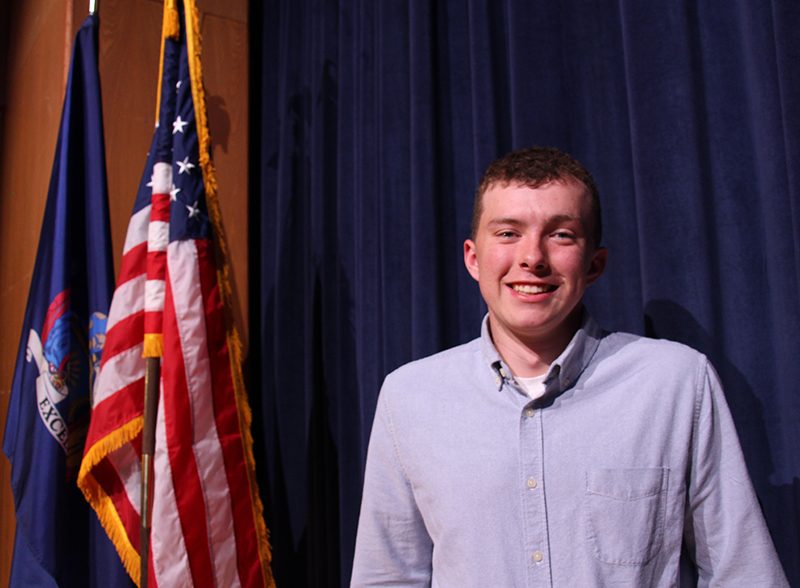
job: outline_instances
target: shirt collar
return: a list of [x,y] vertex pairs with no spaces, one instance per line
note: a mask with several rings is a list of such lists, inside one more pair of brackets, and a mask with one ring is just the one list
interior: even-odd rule
[[[548,392],[554,391],[561,393],[573,384],[588,365],[598,346],[603,333],[588,311],[584,308],[581,326],[563,352],[550,366],[545,381]],[[506,382],[513,382],[512,372],[502,359],[492,341],[489,326],[489,317],[488,312],[482,321],[481,334],[481,341],[483,356],[495,374],[495,382],[499,391]]]

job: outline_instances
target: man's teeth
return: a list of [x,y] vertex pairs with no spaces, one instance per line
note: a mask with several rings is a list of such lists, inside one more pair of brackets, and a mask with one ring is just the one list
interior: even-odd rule
[[535,285],[515,284],[511,287],[516,291],[520,293],[527,294],[538,294],[548,292],[556,288],[553,286]]

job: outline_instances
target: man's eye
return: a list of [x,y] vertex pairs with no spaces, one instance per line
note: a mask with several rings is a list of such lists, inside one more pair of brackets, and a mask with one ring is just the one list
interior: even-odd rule
[[502,231],[497,235],[504,238],[512,238],[516,236],[516,233],[512,231]]
[[559,231],[559,232],[554,233],[554,235],[557,239],[562,240],[574,240],[575,237],[572,233],[563,231]]

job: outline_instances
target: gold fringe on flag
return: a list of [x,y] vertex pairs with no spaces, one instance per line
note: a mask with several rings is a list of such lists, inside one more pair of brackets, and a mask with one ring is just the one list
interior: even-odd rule
[[138,580],[140,572],[140,558],[138,547],[131,544],[122,522],[118,515],[111,499],[90,472],[92,468],[96,465],[106,456],[139,436],[142,430],[144,420],[142,415],[130,421],[92,446],[90,450],[84,455],[78,477],[78,484],[87,500],[95,510],[101,523],[117,550],[124,566],[129,575]]

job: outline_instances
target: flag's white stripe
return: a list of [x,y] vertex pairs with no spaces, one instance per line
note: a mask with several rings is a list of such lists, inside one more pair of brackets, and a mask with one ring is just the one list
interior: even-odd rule
[[151,279],[146,281],[144,297],[144,309],[148,312],[161,312],[164,308],[164,301],[166,284],[165,280],[159,280]]
[[240,588],[230,495],[224,461],[215,423],[210,364],[208,353],[204,305],[200,281],[198,254],[193,240],[171,242],[168,251],[168,273],[173,292],[182,293],[174,298],[174,304],[187,378],[187,384],[191,405],[194,441],[194,451],[206,503],[210,547],[216,578],[216,586]]
[[106,330],[107,333],[120,321],[125,319],[130,316],[144,310],[144,293],[146,278],[146,274],[142,274],[124,283],[119,285],[114,294],[109,313]]
[[154,194],[168,194],[172,187],[172,163],[159,162],[154,164],[153,173],[153,183],[152,190]]
[[156,577],[156,581],[158,588],[192,588],[193,586],[188,557],[176,500],[172,473],[169,461],[164,413],[163,386],[161,392],[162,398],[159,402],[156,426],[156,445],[154,461],[154,489],[151,534],[151,549],[153,556],[152,561]]
[[148,236],[149,224],[151,205],[148,205],[133,215],[130,220],[123,249],[123,256],[135,247],[147,241]]
[[149,223],[148,238],[148,252],[159,251],[166,251],[169,241],[169,223],[167,222],[154,220]]
[[138,454],[130,443],[125,443],[121,447],[107,455],[108,458],[115,469],[124,486],[127,497],[129,501],[137,513],[140,514],[141,496],[141,463]]
[[141,379],[145,374],[145,362],[142,356],[143,346],[142,342],[108,359],[103,365],[98,377],[98,384],[93,396],[93,406],[97,406],[116,392]]

